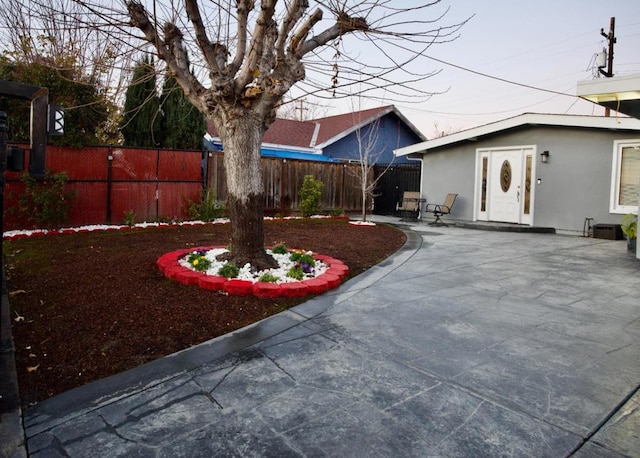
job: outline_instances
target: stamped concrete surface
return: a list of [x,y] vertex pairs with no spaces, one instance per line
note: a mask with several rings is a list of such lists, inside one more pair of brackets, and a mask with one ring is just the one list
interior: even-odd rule
[[119,375],[57,396],[27,410],[25,419],[28,452],[31,457],[175,457],[251,456],[420,457],[478,457],[482,456],[583,457],[640,456],[640,262],[627,254],[624,242],[555,235],[494,232],[414,224],[406,247],[388,260],[337,289],[254,326]]

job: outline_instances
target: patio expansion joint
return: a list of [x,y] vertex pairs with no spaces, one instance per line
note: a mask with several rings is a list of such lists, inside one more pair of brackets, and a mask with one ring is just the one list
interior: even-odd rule
[[[584,446],[593,439],[596,434],[619,412],[624,408],[625,404],[631,400],[636,395],[640,393],[640,382],[636,387],[629,392],[594,428],[590,433],[582,438],[582,441],[566,456],[571,457],[576,453]],[[625,415],[621,416],[621,419],[630,414],[625,412]],[[601,445],[606,448],[606,446],[599,444]]]

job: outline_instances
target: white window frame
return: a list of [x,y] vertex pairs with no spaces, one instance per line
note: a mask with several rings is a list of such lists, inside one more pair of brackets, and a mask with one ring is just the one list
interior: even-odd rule
[[614,140],[613,145],[612,167],[611,176],[610,209],[610,213],[615,214],[638,213],[638,205],[630,206],[618,205],[620,189],[620,180],[622,156],[622,151],[623,147],[636,146],[640,147],[640,139],[630,139],[626,140]]

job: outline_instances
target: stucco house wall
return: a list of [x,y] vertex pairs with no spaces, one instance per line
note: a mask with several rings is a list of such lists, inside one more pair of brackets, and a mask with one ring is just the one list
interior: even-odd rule
[[[415,157],[422,157],[422,194],[429,203],[441,203],[447,193],[456,192],[458,196],[451,217],[460,220],[474,221],[474,198],[480,199],[476,194],[476,153],[477,149],[522,146],[533,146],[535,161],[532,180],[533,204],[532,225],[555,228],[559,231],[582,232],[585,218],[593,218],[592,224],[605,223],[618,224],[622,214],[610,214],[611,177],[614,140],[640,139],[640,132],[558,126],[538,126],[526,125],[482,137],[476,141],[468,140],[429,150],[424,156],[411,155]],[[549,151],[549,163],[541,163],[542,151]]]

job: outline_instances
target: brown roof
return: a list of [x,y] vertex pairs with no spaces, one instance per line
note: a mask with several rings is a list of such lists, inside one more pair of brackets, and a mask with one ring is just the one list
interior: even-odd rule
[[[278,118],[270,125],[263,138],[263,143],[311,148],[338,140],[361,126],[372,122],[376,119],[393,111],[403,119],[405,118],[392,105],[381,107],[305,121]],[[217,131],[212,123],[208,120],[208,131],[211,136],[218,137]]]
[[383,114],[394,110],[394,106],[386,106],[354,112],[317,119],[314,121],[320,123],[320,131],[317,139],[316,144],[322,144],[335,137],[347,134],[356,128],[357,126],[371,122]]
[[265,143],[303,147],[308,148],[312,146],[312,142],[316,128],[316,122],[312,121],[301,121],[277,118],[268,128],[263,138],[263,143]]

